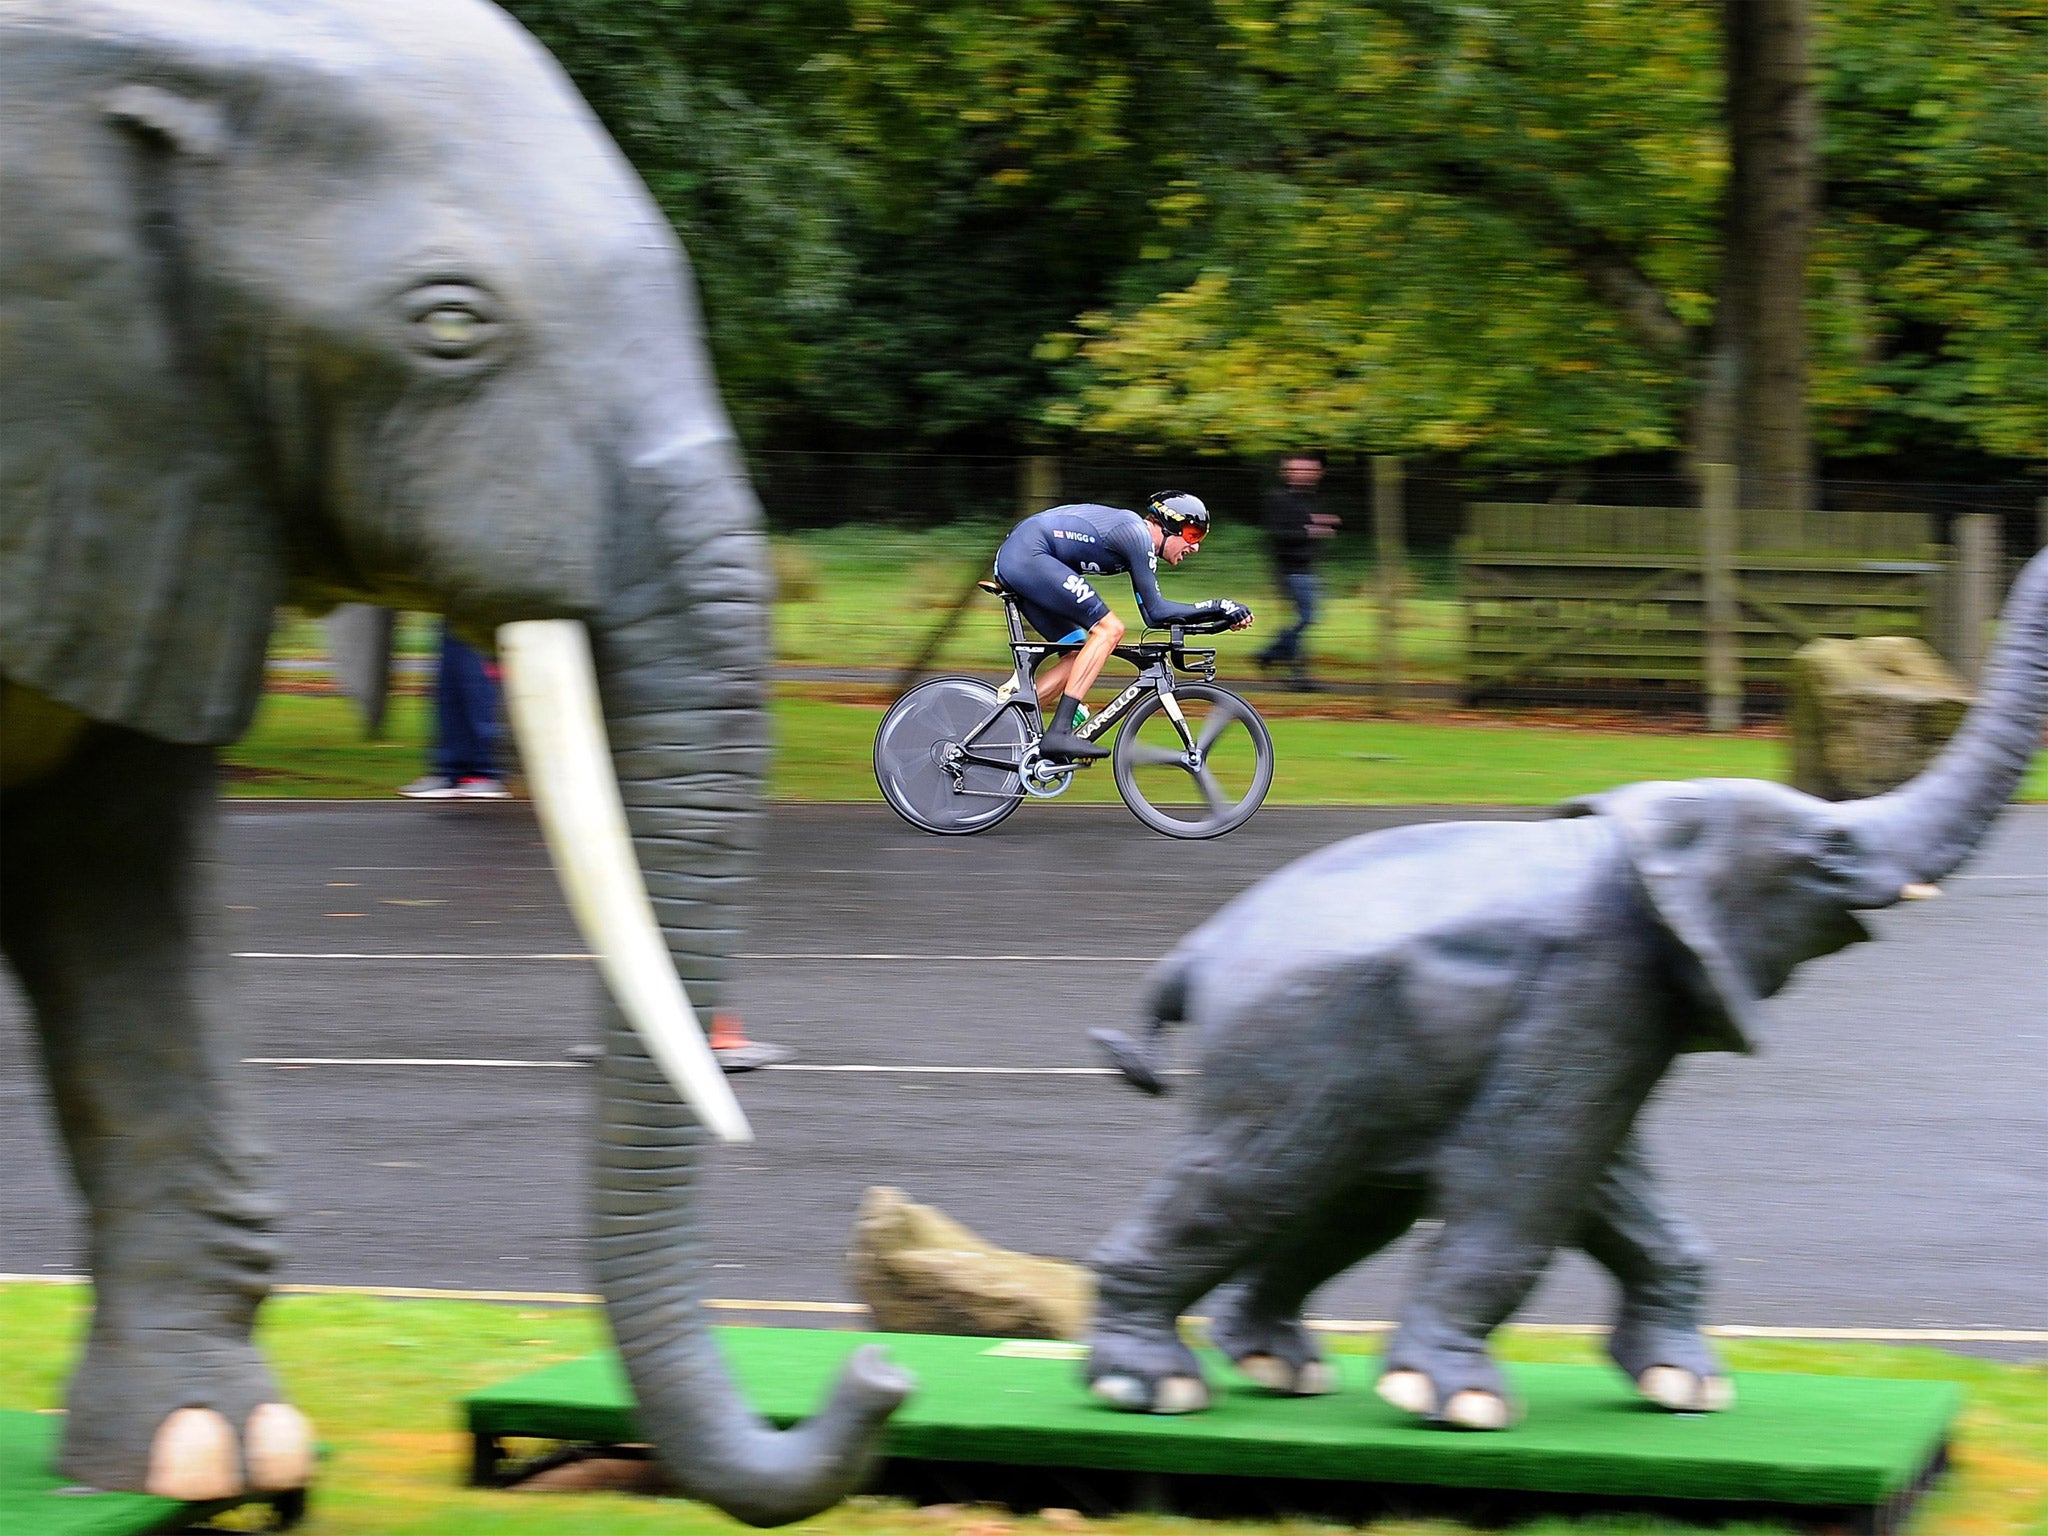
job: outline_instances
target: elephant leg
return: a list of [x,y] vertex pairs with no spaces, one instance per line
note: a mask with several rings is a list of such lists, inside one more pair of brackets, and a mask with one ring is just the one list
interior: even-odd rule
[[1514,1412],[1505,1382],[1486,1345],[1490,1334],[1524,1301],[1558,1246],[1574,1238],[1599,1176],[1671,1055],[1662,1018],[1640,998],[1657,995],[1638,976],[1599,973],[1596,954],[1585,965],[1561,966],[1538,982],[1503,1054],[1439,1152],[1432,1174],[1432,1205],[1443,1224],[1424,1259],[1418,1284],[1389,1347],[1378,1391],[1394,1406],[1462,1428],[1505,1428]]
[[1320,1204],[1311,1215],[1278,1237],[1243,1270],[1207,1300],[1210,1339],[1252,1380],[1270,1389],[1295,1395],[1316,1395],[1334,1390],[1336,1380],[1300,1315],[1309,1297],[1325,1283],[1369,1257],[1405,1232],[1422,1211],[1426,1192],[1419,1186],[1359,1184]]
[[297,1412],[285,1406],[249,1335],[278,1255],[261,1157],[244,1126],[234,1085],[238,1055],[217,1024],[211,841],[216,816],[213,753],[97,726],[57,774],[7,796],[0,810],[0,942],[30,1002],[59,1129],[86,1209],[96,1304],[84,1354],[71,1383],[61,1472],[81,1484],[199,1499],[299,1486],[309,1472],[310,1434]]
[[1602,1172],[1594,1198],[1579,1228],[1578,1246],[1617,1278],[1622,1292],[1618,1318],[1609,1340],[1609,1354],[1649,1400],[1674,1411],[1712,1411],[1732,1405],[1734,1388],[1700,1330],[1710,1254],[1705,1238],[1663,1202],[1637,1136],[1630,1134]]
[[1196,1359],[1179,1337],[1176,1320],[1185,1309],[1236,1273],[1279,1234],[1293,1230],[1309,1216],[1321,1192],[1349,1179],[1349,1148],[1340,1096],[1324,1088],[1307,1106],[1278,1108],[1254,1124],[1233,1115],[1185,1135],[1170,1166],[1154,1181],[1131,1216],[1104,1241],[1089,1261],[1097,1280],[1097,1302],[1086,1373],[1092,1392],[1113,1405],[1134,1411],[1183,1412],[1207,1407],[1208,1393]]

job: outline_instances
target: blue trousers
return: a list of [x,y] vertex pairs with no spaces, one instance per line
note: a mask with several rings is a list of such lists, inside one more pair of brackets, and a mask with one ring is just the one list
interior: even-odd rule
[[480,654],[455,636],[443,621],[436,687],[437,721],[435,771],[452,781],[468,777],[498,777],[499,688]]
[[1315,618],[1317,589],[1315,577],[1307,572],[1285,574],[1280,579],[1296,611],[1295,621],[1289,628],[1278,634],[1262,654],[1270,661],[1276,663],[1293,662],[1299,659],[1302,639]]

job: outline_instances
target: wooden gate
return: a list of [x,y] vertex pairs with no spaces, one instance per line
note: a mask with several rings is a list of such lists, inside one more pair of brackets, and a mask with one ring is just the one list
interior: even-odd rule
[[[1459,545],[1460,582],[1466,617],[1466,684],[1469,697],[1506,693],[1617,692],[1697,697],[1704,688],[1704,606],[1700,513],[1695,509],[1497,504],[1471,506],[1467,533]],[[1734,575],[1738,614],[1736,648],[1746,686],[1781,687],[1796,647],[1816,637],[1897,634],[1933,639],[1936,581],[1945,568],[1933,518],[1922,513],[1741,511]]]

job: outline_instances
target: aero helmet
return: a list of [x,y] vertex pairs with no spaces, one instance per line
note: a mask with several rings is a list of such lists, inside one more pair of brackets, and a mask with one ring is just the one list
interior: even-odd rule
[[1209,531],[1210,514],[1204,503],[1193,494],[1177,491],[1161,491],[1152,494],[1147,501],[1147,516],[1159,522],[1167,533],[1180,536],[1189,545],[1199,544]]

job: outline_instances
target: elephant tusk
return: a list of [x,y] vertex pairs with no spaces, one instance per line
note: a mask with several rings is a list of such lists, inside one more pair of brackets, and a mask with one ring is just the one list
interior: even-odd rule
[[1902,886],[1899,892],[1899,899],[1903,901],[1911,901],[1928,900],[1938,898],[1942,893],[1940,885],[1928,883],[1909,883]]
[[539,819],[567,901],[618,1005],[676,1090],[714,1134],[728,1142],[752,1142],[753,1131],[706,1041],[658,927],[633,850],[599,703],[587,630],[578,620],[520,621],[502,626],[497,634],[508,711]]

